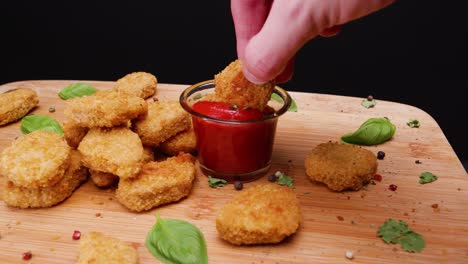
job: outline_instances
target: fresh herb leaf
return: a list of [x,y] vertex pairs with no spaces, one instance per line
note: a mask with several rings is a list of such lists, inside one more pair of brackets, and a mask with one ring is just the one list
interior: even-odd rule
[[61,99],[66,100],[77,97],[83,97],[81,96],[91,95],[98,91],[97,89],[92,86],[88,84],[82,83],[77,83],[66,86],[58,94]]
[[372,99],[373,100],[364,99],[361,103],[361,105],[365,107],[366,108],[371,108],[375,106],[376,104],[376,100]]
[[21,121],[21,125],[20,129],[23,134],[28,134],[34,131],[39,130],[44,130],[57,133],[61,135],[64,135],[64,133],[61,125],[54,119],[50,117],[41,115],[29,115],[24,117]]
[[[288,111],[293,112],[298,112],[298,108],[295,100],[291,98],[292,99],[291,104],[288,110]],[[283,103],[283,99],[278,95],[274,93],[271,95],[271,99],[279,103]]]
[[227,185],[227,181],[223,179],[213,178],[215,177],[208,176],[208,179],[209,187],[213,188],[222,187],[226,186]]
[[342,136],[341,139],[344,143],[363,145],[374,145],[381,144],[387,141],[392,138],[396,130],[396,128],[388,119],[384,118],[371,118],[366,121],[354,132],[349,133]]
[[421,173],[419,182],[420,184],[424,184],[432,182],[438,179],[438,177],[430,172],[424,172],[422,173]]
[[146,246],[149,252],[156,258],[165,263],[198,263],[203,264],[208,262],[207,250],[205,238],[198,228],[190,223],[182,220],[174,219],[161,219],[158,214],[156,223],[149,232],[146,238]]
[[278,178],[278,181],[277,181],[279,185],[288,186],[286,187],[294,188],[294,181],[292,177],[285,175],[285,173],[283,172],[281,172]]
[[400,244],[403,249],[408,252],[420,252],[425,246],[425,242],[422,236],[415,232],[410,229],[406,222],[402,221],[403,220],[397,221],[390,218],[385,221],[385,223],[378,228],[377,235],[383,239],[385,243]]
[[407,123],[408,126],[412,128],[418,128],[420,127],[420,123],[419,120],[413,119],[408,122]]

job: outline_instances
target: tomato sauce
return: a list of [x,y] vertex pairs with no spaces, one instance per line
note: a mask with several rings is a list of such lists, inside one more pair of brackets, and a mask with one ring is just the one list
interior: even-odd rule
[[[271,158],[276,127],[277,122],[277,118],[261,119],[264,117],[273,113],[270,111],[260,111],[256,109],[246,109],[220,102],[201,101],[196,103],[192,106],[192,110],[213,119],[206,119],[193,115],[193,124],[197,139],[197,148],[200,163],[207,168],[220,173],[233,174],[241,174],[255,171],[264,168],[269,165]],[[252,122],[237,122],[234,121],[250,121]],[[222,122],[224,121],[233,121],[235,122]]]

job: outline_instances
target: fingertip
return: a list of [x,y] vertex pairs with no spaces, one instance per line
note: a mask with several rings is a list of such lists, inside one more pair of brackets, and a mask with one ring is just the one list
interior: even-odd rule
[[252,83],[259,85],[263,84],[267,82],[269,81],[267,80],[263,80],[259,78],[258,78],[253,74],[249,71],[247,67],[243,67],[242,71],[246,79],[250,81]]

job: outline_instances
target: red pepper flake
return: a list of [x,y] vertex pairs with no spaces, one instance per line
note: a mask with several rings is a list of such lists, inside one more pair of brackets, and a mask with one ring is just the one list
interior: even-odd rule
[[102,214],[100,213],[96,213],[95,216],[97,217],[101,217]]
[[27,251],[27,252],[22,253],[22,259],[25,260],[30,260],[32,257],[32,253],[31,251]]
[[438,208],[438,204],[436,203],[434,204],[432,204],[431,207],[435,209]]
[[81,232],[77,230],[74,230],[73,234],[72,236],[73,240],[79,240],[81,237]]
[[344,219],[345,218],[341,216],[337,216],[337,218],[339,221],[343,221]]
[[394,191],[396,191],[398,187],[397,185],[392,184],[390,185],[389,186],[389,190]]
[[382,176],[379,174],[375,174],[374,176],[374,180],[378,181],[379,182],[383,181],[382,180]]

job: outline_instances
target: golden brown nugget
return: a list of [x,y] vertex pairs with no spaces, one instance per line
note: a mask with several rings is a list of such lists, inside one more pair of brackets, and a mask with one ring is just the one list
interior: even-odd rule
[[293,190],[288,187],[282,186],[275,184],[268,184],[266,185],[260,185],[246,190],[237,195],[219,211],[216,220],[216,228],[221,238],[235,245],[244,245],[274,243],[279,243],[285,238],[295,233],[300,225],[301,217],[299,203]]
[[71,148],[67,144],[62,136],[56,133],[42,130],[38,130],[17,139],[13,143],[10,147],[6,148],[0,156],[0,174],[4,175],[17,186],[22,187],[48,187],[53,185],[62,179],[66,169],[69,165]]
[[111,127],[123,125],[129,121],[139,116],[147,113],[147,104],[145,100],[139,97],[130,95],[114,90],[109,90],[107,91],[100,91],[90,96],[85,96],[71,99],[66,101],[67,106],[64,112],[68,122],[72,122],[78,126],[91,128],[98,127]]
[[150,162],[145,164],[139,174],[134,179],[121,179],[115,194],[118,201],[132,211],[145,211],[161,205],[177,201],[189,195],[195,175],[195,158],[191,155],[186,153],[182,153],[177,156],[169,158],[167,160],[159,162]]
[[340,191],[348,189],[359,190],[373,178],[377,169],[377,160],[375,155],[370,151],[362,148],[358,146],[345,144],[328,142],[329,143],[323,143],[314,148],[305,160],[305,165],[306,173],[311,180],[321,182],[327,185],[329,189],[336,191]]
[[103,234],[98,232],[90,232],[84,234],[81,238],[80,242],[79,255],[77,264],[127,264],[137,264],[139,260],[137,251],[131,244]]
[[193,128],[189,129],[179,133],[176,135],[161,143],[159,147],[161,151],[167,155],[173,156],[178,154],[179,152],[183,152],[190,153],[195,151],[196,147],[196,137]]
[[155,94],[157,87],[157,78],[153,75],[149,73],[145,72],[134,72],[129,74],[128,74],[118,80],[114,88],[119,91],[125,93],[145,99]]
[[[91,179],[96,186],[100,188],[107,188],[113,185],[119,178],[118,176],[111,173],[103,172],[95,170],[89,170]],[[154,154],[151,148],[149,147],[144,147],[143,156],[143,163],[147,163],[153,161],[154,159]]]
[[122,178],[127,178],[135,176],[140,170],[143,163],[143,148],[142,143],[138,135],[126,127],[119,127],[115,128],[94,128],[90,129],[79,145],[78,149],[83,156],[83,163],[90,169],[114,174]]
[[271,97],[275,84],[274,82],[270,82],[260,85],[253,84],[245,78],[242,72],[242,64],[240,60],[236,60],[229,65],[221,72],[215,76],[215,101],[220,101],[239,106],[256,108],[262,110],[267,104]]
[[76,149],[79,145],[79,144],[82,140],[88,131],[90,129],[86,127],[81,127],[77,125],[70,122],[68,122],[63,125],[63,130],[65,139],[69,146]]
[[25,116],[31,110],[38,105],[39,101],[37,94],[33,89],[25,88],[19,88],[0,94],[0,126],[2,126],[17,120]]
[[37,188],[21,187],[15,186],[13,182],[9,181],[4,182],[4,189],[3,198],[4,202],[10,206],[22,208],[41,208],[53,206],[63,201],[72,195],[73,191],[87,178],[87,169],[82,165],[81,156],[78,151],[72,150],[71,155],[70,164],[65,173],[64,177],[56,184],[50,187]]
[[158,101],[159,102],[152,102],[148,103],[148,114],[137,119],[134,123],[134,130],[140,137],[144,145],[156,147],[162,142],[182,131],[189,129],[191,125],[190,116],[180,105],[179,101],[166,101],[162,102]]

